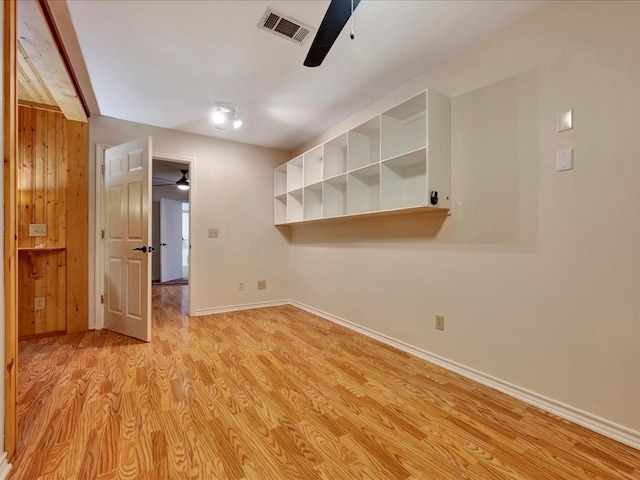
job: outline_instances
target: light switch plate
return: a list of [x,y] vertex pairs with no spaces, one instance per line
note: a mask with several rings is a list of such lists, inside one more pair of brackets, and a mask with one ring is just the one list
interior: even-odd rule
[[565,131],[573,128],[572,121],[572,109],[562,112],[558,112],[557,117],[557,132]]
[[46,224],[30,224],[29,227],[29,236],[34,237],[44,237],[47,235],[47,231]]
[[563,171],[570,170],[573,168],[572,149],[561,150],[556,152],[556,169],[558,172]]

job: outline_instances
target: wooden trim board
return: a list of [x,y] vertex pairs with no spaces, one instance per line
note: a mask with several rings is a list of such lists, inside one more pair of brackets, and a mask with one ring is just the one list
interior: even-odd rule
[[16,172],[17,142],[17,5],[15,0],[4,1],[3,63],[4,171],[4,257],[5,331],[5,369],[4,446],[9,462],[15,457],[17,436],[17,413],[16,409],[17,389],[17,263],[18,259],[16,237]]

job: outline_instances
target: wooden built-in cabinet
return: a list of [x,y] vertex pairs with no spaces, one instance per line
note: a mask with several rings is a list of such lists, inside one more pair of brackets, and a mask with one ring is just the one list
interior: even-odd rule
[[412,211],[449,210],[451,203],[450,129],[450,98],[431,90],[427,90],[378,115],[366,122],[276,168],[274,172],[274,224],[282,225],[367,214],[398,214]]
[[[17,204],[18,282],[18,334],[20,338],[86,331],[88,327],[88,124],[68,120],[59,112],[21,105],[18,109],[18,159],[16,200]],[[46,236],[31,236],[30,225],[46,225]],[[44,299],[44,308],[36,308],[35,299]]]

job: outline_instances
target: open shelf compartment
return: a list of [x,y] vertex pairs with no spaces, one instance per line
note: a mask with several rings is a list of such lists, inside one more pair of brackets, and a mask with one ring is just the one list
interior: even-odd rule
[[303,163],[304,185],[305,186],[311,185],[322,181],[323,159],[323,147],[321,145],[308,152],[303,155]]
[[348,137],[347,132],[335,138],[324,144],[324,159],[323,178],[327,179],[346,173],[347,169]]
[[381,168],[381,209],[384,210],[428,205],[427,174],[427,155],[425,148],[389,160],[382,163]]
[[327,218],[329,217],[347,215],[347,175],[344,174],[323,182],[324,196],[323,217]]
[[349,173],[348,178],[348,213],[351,214],[375,211],[380,209],[380,164],[376,164]]
[[274,200],[274,224],[278,225],[287,223],[287,194],[282,194],[275,197]]
[[353,170],[380,162],[380,115],[376,117],[348,132],[348,143],[349,147],[348,152],[348,169]]
[[303,187],[303,156],[300,156],[287,163],[287,174],[286,178],[287,182],[287,192],[291,192]]
[[283,164],[274,170],[274,196],[278,196],[287,192],[287,164]]
[[291,192],[287,195],[286,205],[287,211],[287,222],[294,222],[303,220],[303,189],[299,189]]
[[304,192],[303,219],[306,220],[316,219],[322,217],[323,203],[323,193],[322,182],[309,187],[305,187]]
[[381,156],[383,161],[427,146],[427,119],[426,114],[427,102],[426,91],[385,112],[381,116]]

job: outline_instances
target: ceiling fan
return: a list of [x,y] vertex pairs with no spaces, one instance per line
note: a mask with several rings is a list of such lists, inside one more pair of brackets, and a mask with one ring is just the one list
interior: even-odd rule
[[[153,187],[176,186],[181,190],[187,190],[190,188],[189,181],[186,176],[188,173],[188,169],[181,169],[182,177],[177,181],[159,177],[152,177],[153,181]],[[156,181],[168,182],[166,183],[156,183]]]
[[[308,67],[316,67],[322,64],[326,56],[349,19],[360,2],[360,0],[332,0],[322,21],[303,64]],[[352,40],[354,37],[353,29],[350,35]]]

